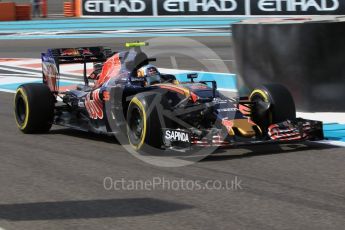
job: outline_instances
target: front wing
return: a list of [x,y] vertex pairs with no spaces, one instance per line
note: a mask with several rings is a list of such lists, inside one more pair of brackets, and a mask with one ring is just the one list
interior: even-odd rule
[[289,120],[276,124],[270,125],[265,136],[248,138],[237,136],[230,136],[224,133],[224,129],[197,130],[193,129],[162,129],[163,148],[178,149],[190,149],[194,147],[229,147],[246,145],[259,144],[298,142],[305,141],[315,141],[324,139],[323,128],[323,123],[319,121],[306,120],[304,119],[298,118],[293,120]]

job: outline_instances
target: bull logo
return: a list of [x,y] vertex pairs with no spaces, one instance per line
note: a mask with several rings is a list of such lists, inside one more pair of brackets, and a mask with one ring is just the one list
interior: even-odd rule
[[100,90],[98,89],[96,90],[91,92],[86,95],[85,104],[85,106],[88,112],[91,119],[103,119],[104,115],[103,110],[103,103],[101,99],[100,98]]

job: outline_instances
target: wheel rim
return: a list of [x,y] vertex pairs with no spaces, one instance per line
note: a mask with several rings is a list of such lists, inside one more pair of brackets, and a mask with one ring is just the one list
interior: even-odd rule
[[137,142],[137,140],[141,140],[143,133],[144,124],[143,123],[143,118],[141,112],[138,108],[134,108],[132,111],[130,122],[130,129],[132,133],[134,138],[135,138]]
[[22,96],[21,95],[17,98],[16,107],[16,116],[17,120],[20,125],[23,124],[27,115],[26,106],[26,104]]
[[[256,103],[260,105],[260,103],[264,103],[267,101],[263,98],[262,97],[262,96],[258,94],[254,94],[251,98],[251,101]],[[261,115],[260,117],[264,116],[265,117],[266,117],[267,113],[264,115],[261,113],[262,114],[258,114],[256,115]]]
[[[271,123],[272,115],[270,111],[263,111],[262,108],[257,108],[256,111],[253,112],[253,121],[258,125],[259,125],[263,132],[264,133],[266,133],[269,125]],[[262,97],[262,95],[256,93],[252,95],[251,94],[250,100],[260,105],[260,103],[267,103],[267,99],[266,101],[265,98]]]

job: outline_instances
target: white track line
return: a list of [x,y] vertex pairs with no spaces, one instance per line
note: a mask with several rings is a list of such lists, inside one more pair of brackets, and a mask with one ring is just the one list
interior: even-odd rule
[[41,79],[36,78],[26,77],[4,77],[6,78],[1,78],[0,81],[0,88],[1,86],[1,85],[14,84],[19,83],[23,83],[36,82]]
[[[16,91],[15,90],[11,90],[3,89],[0,88],[0,92],[12,93],[16,93]],[[1,87],[1,86],[0,85],[0,87]],[[1,230],[1,229],[0,228],[0,230]]]
[[[39,73],[33,72],[29,72],[22,70],[14,69],[12,68],[0,67],[0,69],[12,72],[22,73],[28,75],[28,74],[35,75],[39,76],[41,74]],[[19,67],[18,65],[17,68]],[[21,66],[20,68],[22,68]]]
[[331,145],[341,147],[345,147],[345,142],[339,141],[328,140],[324,140],[322,141],[317,141],[317,143]]
[[302,117],[306,119],[323,121],[325,123],[334,123],[345,124],[345,113],[332,113],[324,112],[312,113],[298,112],[297,115],[298,117]]
[[207,61],[212,61],[225,62],[235,62],[235,60],[229,60],[215,59],[201,59]]

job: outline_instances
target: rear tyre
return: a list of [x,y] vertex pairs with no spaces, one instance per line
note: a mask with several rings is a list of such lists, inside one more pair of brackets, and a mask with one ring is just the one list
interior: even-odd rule
[[49,89],[45,84],[39,83],[28,83],[20,86],[17,90],[15,95],[14,106],[15,119],[18,127],[22,132],[27,133],[43,133],[48,132],[51,128],[53,122],[55,98]]
[[269,125],[279,123],[288,120],[292,120],[296,118],[296,109],[294,101],[292,96],[288,89],[284,86],[279,84],[268,84],[254,90],[249,97],[250,101],[255,102],[257,106],[255,110],[252,115],[252,118],[255,123],[260,126],[262,130],[266,133]]

